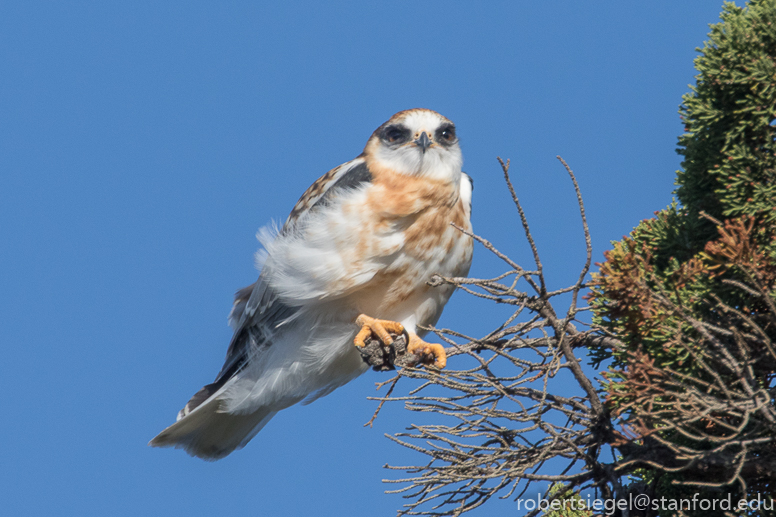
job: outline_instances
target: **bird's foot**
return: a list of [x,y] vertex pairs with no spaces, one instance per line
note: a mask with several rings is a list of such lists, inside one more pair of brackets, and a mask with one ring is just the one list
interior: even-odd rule
[[393,343],[393,339],[390,335],[390,331],[396,334],[402,334],[405,330],[401,323],[388,320],[381,320],[362,314],[356,318],[356,324],[362,327],[354,339],[355,346],[362,348],[366,346],[365,341],[373,334],[377,336],[384,345],[389,346]]
[[[421,362],[425,362],[433,358],[433,365],[440,370],[446,366],[446,354],[442,345],[434,343],[427,343],[414,333],[406,331],[401,323],[389,320],[381,320],[362,314],[356,319],[356,324],[362,327],[354,339],[355,346],[361,349],[365,349],[367,340],[374,334],[386,347],[391,347],[394,341],[390,334],[405,334],[409,340],[406,349],[406,353],[419,357]],[[405,352],[403,345],[401,350],[396,350],[392,352],[403,356]],[[398,357],[396,363],[403,366]],[[411,362],[406,365],[415,365]],[[389,362],[394,363],[393,358]]]
[[410,340],[407,349],[407,353],[416,355],[424,358],[430,356],[434,356],[434,366],[442,370],[446,365],[446,354],[443,346],[437,343],[427,343],[415,334],[410,332],[409,335]]

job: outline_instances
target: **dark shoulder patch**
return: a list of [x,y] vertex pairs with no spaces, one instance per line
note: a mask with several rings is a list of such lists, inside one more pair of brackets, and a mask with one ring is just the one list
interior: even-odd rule
[[344,190],[353,190],[366,183],[371,183],[373,178],[366,163],[362,162],[349,170],[343,175],[329,188],[325,192],[315,203],[311,208],[318,208],[330,205],[332,197]]

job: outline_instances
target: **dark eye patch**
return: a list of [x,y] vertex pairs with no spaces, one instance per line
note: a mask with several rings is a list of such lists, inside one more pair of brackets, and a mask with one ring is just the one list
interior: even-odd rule
[[410,137],[410,131],[406,127],[399,125],[389,125],[382,130],[381,135],[381,139],[390,144],[399,144],[408,141]]
[[435,133],[435,140],[440,143],[444,145],[449,145],[455,142],[456,138],[455,127],[453,124],[447,123],[449,124],[444,124],[437,129]]

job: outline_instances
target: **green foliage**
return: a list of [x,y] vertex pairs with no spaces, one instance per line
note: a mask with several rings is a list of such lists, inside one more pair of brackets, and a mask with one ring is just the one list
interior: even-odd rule
[[[745,10],[730,3],[725,3],[721,23],[712,26],[709,38],[694,63],[699,73],[696,77],[696,86],[684,96],[680,112],[686,131],[679,139],[679,153],[684,156],[681,170],[677,172],[677,195],[690,217],[697,219],[698,212],[703,211],[718,219],[750,215],[765,223],[773,224],[776,220],[776,143],[773,123],[776,115],[776,6],[773,0],[757,0],[749,3]],[[690,236],[697,248],[714,235],[713,225],[705,223],[705,231]]]
[[[753,320],[772,315],[768,304],[754,299],[741,285],[755,286],[772,297],[776,278],[776,78],[776,0],[752,0],[745,9],[726,2],[719,24],[713,25],[708,39],[695,61],[697,85],[684,97],[680,110],[686,132],[680,136],[678,152],[683,155],[682,170],[677,172],[677,196],[682,205],[673,204],[638,225],[623,241],[614,242],[594,279],[595,286],[590,298],[595,323],[624,343],[624,348],[591,350],[595,365],[611,358],[612,366],[604,384],[610,409],[640,436],[654,434],[669,444],[697,449],[712,447],[675,430],[680,413],[669,411],[677,399],[676,394],[656,392],[650,388],[665,371],[706,383],[723,381],[735,386],[737,379],[728,371],[718,374],[700,366],[710,344],[697,321],[719,326],[731,324],[720,307],[728,307]],[[640,471],[641,479],[650,483],[657,496],[678,497],[698,491],[698,487],[683,488],[675,484],[691,474],[664,472],[646,467]],[[699,434],[724,437],[726,431],[714,423],[714,416],[697,419]],[[754,371],[769,390],[775,374],[771,364],[764,360]],[[776,340],[776,330],[765,325],[762,334]],[[763,488],[762,480],[753,480],[748,489]],[[770,449],[752,454],[772,454]],[[655,413],[667,420],[656,421]]]
[[[671,337],[665,333],[675,325],[669,325],[667,321],[671,316],[666,309],[644,295],[644,285],[665,291],[675,302],[683,305],[694,304],[708,293],[708,281],[698,275],[689,280],[684,272],[688,260],[694,255],[688,241],[692,231],[688,231],[688,218],[686,212],[674,203],[666,209],[657,213],[655,218],[643,221],[624,240],[613,243],[613,249],[605,252],[606,262],[600,265],[600,271],[592,276],[599,287],[593,293],[592,303],[595,309],[596,323],[626,342],[637,342],[654,351],[665,364],[682,364],[686,357],[673,355],[661,347]],[[621,352],[606,350],[591,350],[597,364],[612,357],[620,358]],[[660,286],[656,285],[656,273]]]

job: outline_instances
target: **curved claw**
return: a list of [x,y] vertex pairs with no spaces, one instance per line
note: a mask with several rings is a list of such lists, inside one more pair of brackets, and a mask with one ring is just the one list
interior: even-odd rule
[[365,341],[373,334],[387,346],[393,344],[393,340],[389,333],[402,334],[404,331],[404,326],[397,322],[388,320],[381,320],[362,314],[356,318],[356,324],[362,327],[354,339],[355,346],[363,348],[366,344]]
[[416,355],[432,355],[435,357],[434,366],[442,370],[446,365],[446,353],[443,346],[437,343],[428,343],[424,341],[419,337],[413,333],[409,333],[410,341],[407,348],[407,352]]

